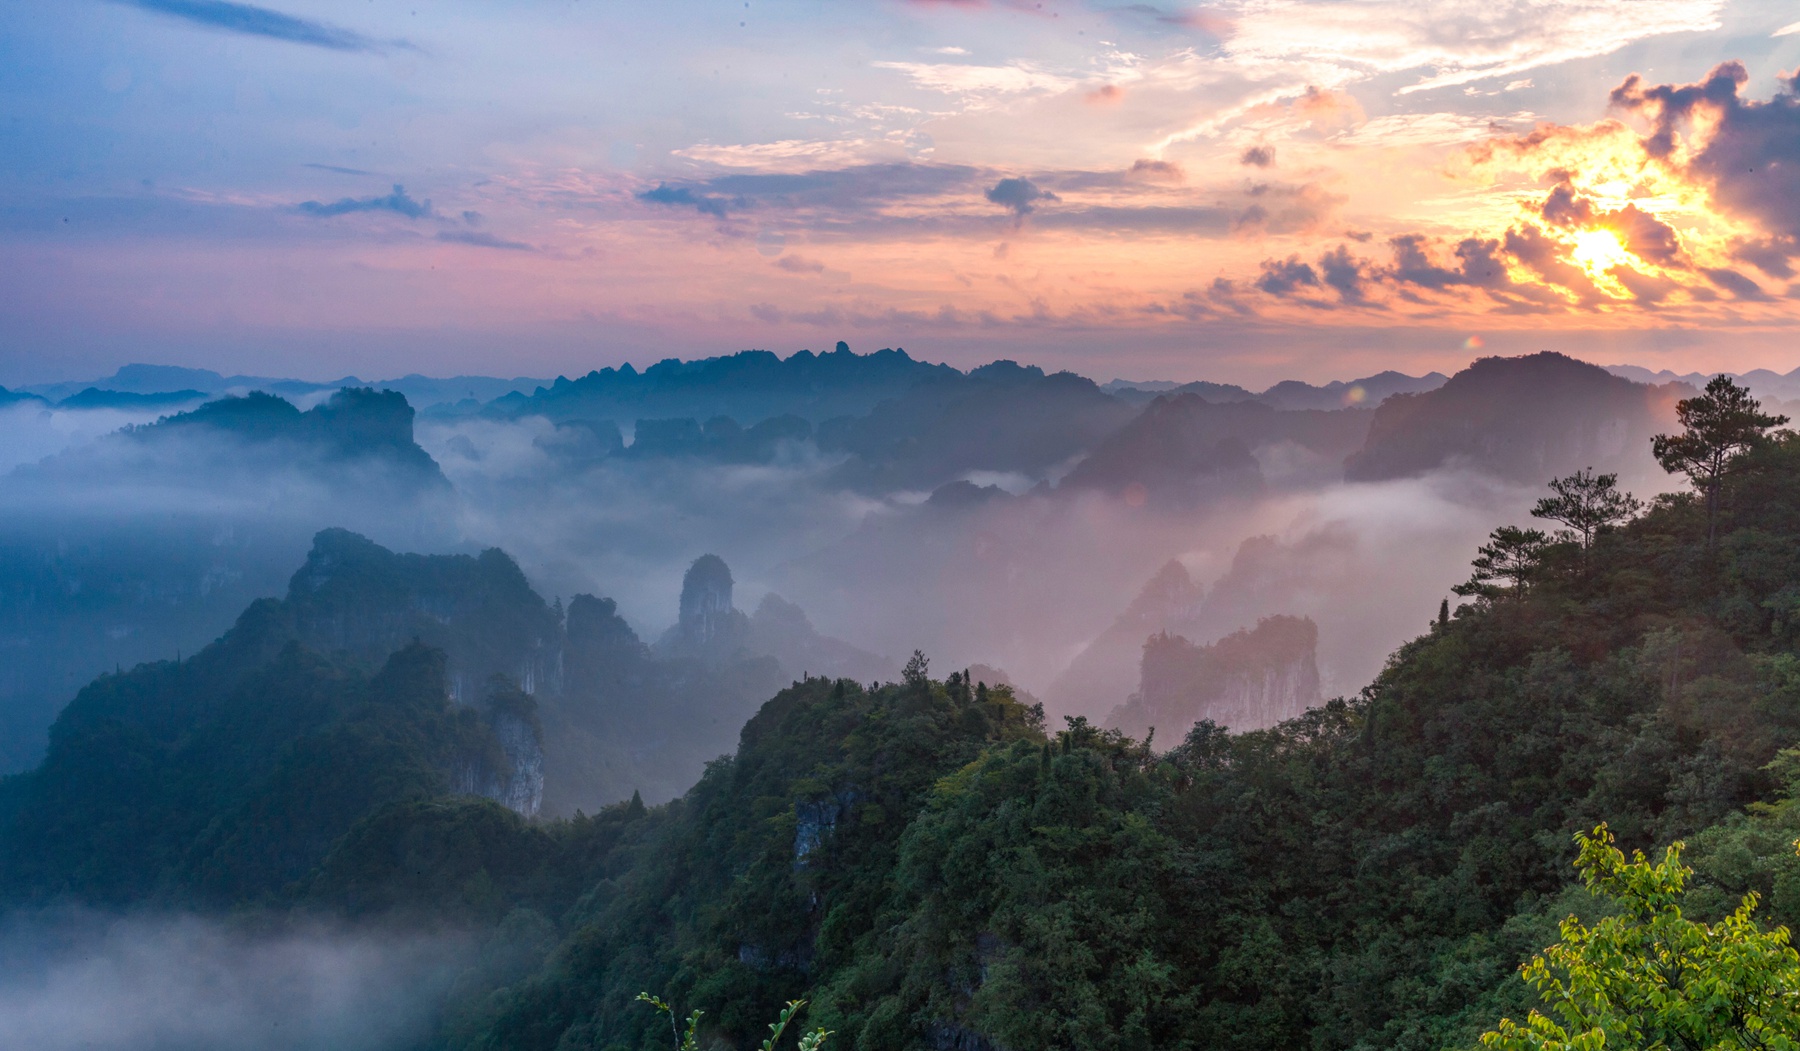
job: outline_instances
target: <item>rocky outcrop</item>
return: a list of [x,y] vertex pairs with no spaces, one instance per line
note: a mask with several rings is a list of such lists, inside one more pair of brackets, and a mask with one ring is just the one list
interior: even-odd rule
[[1049,686],[1044,699],[1054,714],[1092,712],[1129,695],[1138,683],[1144,640],[1196,616],[1206,590],[1179,561],[1171,559],[1143,587],[1130,605],[1105,632],[1088,644]]
[[659,649],[668,656],[716,661],[733,656],[742,645],[748,630],[748,619],[732,605],[734,582],[727,564],[716,555],[707,554],[695,559],[684,576],[677,624],[659,641]]
[[1260,620],[1254,629],[1240,630],[1210,645],[1197,645],[1180,636],[1158,633],[1144,644],[1139,691],[1110,715],[1107,723],[1140,739],[1156,726],[1178,737],[1203,718],[1238,731],[1263,728],[1299,715],[1320,701],[1320,682],[1316,660],[1317,628],[1309,618],[1277,616]]

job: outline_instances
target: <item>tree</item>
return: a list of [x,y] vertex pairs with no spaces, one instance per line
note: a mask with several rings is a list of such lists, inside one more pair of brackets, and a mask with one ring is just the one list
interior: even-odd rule
[[[698,1051],[698,1025],[704,1012],[695,1009],[687,1018],[684,1030],[678,1020],[678,1015],[674,1007],[660,998],[641,991],[636,998],[637,1002],[649,1003],[659,1012],[668,1016],[675,1051]],[[771,1034],[760,1046],[760,1051],[773,1051],[789,1024],[805,1004],[805,1000],[794,1000],[787,1003],[774,1023],[769,1024]],[[817,1028],[801,1035],[798,1044],[798,1051],[819,1051],[831,1033],[823,1028]]]
[[915,650],[903,669],[902,676],[903,682],[910,686],[919,687],[929,683],[929,662],[921,650]]
[[1542,531],[1503,525],[1490,533],[1490,542],[1478,548],[1478,557],[1472,561],[1473,574],[1468,582],[1453,586],[1451,590],[1458,595],[1498,598],[1504,595],[1524,593],[1541,565],[1543,552],[1550,540]]
[[1563,523],[1567,537],[1579,541],[1584,558],[1597,535],[1637,515],[1644,505],[1631,494],[1617,490],[1617,474],[1595,474],[1591,467],[1548,483],[1553,495],[1540,499],[1531,513],[1535,517]]
[[1789,422],[1787,417],[1762,413],[1760,402],[1722,373],[1708,383],[1702,395],[1677,402],[1677,415],[1684,432],[1677,435],[1655,435],[1652,440],[1652,453],[1667,472],[1685,474],[1705,499],[1708,527],[1708,548],[1715,542],[1716,515],[1725,478],[1738,466],[1742,454],[1765,439],[1765,431]]
[[1791,946],[1786,928],[1763,931],[1752,918],[1758,896],[1748,893],[1736,911],[1714,925],[1684,918],[1681,906],[1690,869],[1680,865],[1681,842],[1669,847],[1662,862],[1651,865],[1639,851],[1628,862],[1604,824],[1590,834],[1577,834],[1580,850],[1576,866],[1591,893],[1611,900],[1620,910],[1590,927],[1571,915],[1560,924],[1561,941],[1520,968],[1522,979],[1536,987],[1555,1017],[1532,1010],[1522,1026],[1507,1019],[1479,1039],[1491,1051],[1600,1051],[1604,1048],[1700,1051],[1707,1049],[1790,1051],[1800,1047],[1800,957]]

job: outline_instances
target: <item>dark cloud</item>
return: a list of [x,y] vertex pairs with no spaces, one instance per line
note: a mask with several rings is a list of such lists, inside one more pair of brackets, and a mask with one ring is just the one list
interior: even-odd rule
[[404,40],[381,41],[338,26],[288,15],[266,8],[223,0],[112,0],[117,3],[178,18],[214,29],[346,52],[382,52],[390,50],[418,50]]
[[1735,297],[1742,300],[1762,301],[1770,298],[1766,292],[1752,279],[1734,270],[1726,268],[1703,268],[1702,273],[1717,286],[1731,293]]
[[1389,240],[1396,260],[1388,275],[1395,281],[1435,290],[1456,286],[1469,286],[1491,289],[1504,287],[1511,284],[1505,266],[1498,256],[1500,241],[1491,239],[1467,238],[1459,242],[1455,250],[1460,265],[1453,269],[1440,266],[1431,260],[1426,250],[1427,239],[1420,235],[1405,235]]
[[1286,296],[1301,287],[1318,287],[1320,283],[1319,276],[1312,266],[1300,260],[1295,254],[1284,261],[1269,260],[1262,262],[1262,274],[1254,283],[1256,288],[1273,295]]
[[666,182],[636,195],[640,201],[692,208],[724,219],[728,213],[761,208],[812,209],[849,213],[870,213],[893,201],[966,192],[978,185],[982,172],[965,166],[893,163],[794,173],[732,173],[698,181]]
[[1656,306],[1669,295],[1683,287],[1675,281],[1655,275],[1644,274],[1629,266],[1615,266],[1608,271],[1631,295],[1641,306]]
[[318,217],[329,217],[358,212],[387,211],[410,218],[421,218],[431,215],[431,204],[429,200],[419,201],[411,198],[400,184],[394,184],[392,193],[383,196],[363,198],[342,198],[334,202],[305,201],[297,206],[301,212]]
[[1767,234],[1785,241],[1790,250],[1800,234],[1800,71],[1779,79],[1780,88],[1767,103],[1742,98],[1739,91],[1750,78],[1742,63],[1733,61],[1716,66],[1700,83],[1649,86],[1635,73],[1610,94],[1613,105],[1651,122],[1651,134],[1641,141],[1648,155],[1667,161],[1677,158],[1676,144],[1684,129],[1699,126],[1711,128],[1703,147],[1687,158],[1684,169],[1689,176],[1708,185],[1717,204],[1741,216],[1757,219]]
[[303,163],[301,166],[306,168],[354,176],[371,176],[375,173],[358,169],[334,165],[315,163]]
[[1138,159],[1126,173],[1128,179],[1142,181],[1179,183],[1185,181],[1185,173],[1180,165],[1162,160]]
[[535,251],[535,247],[527,243],[499,238],[491,233],[469,230],[447,230],[436,233],[436,239],[443,242],[463,244],[472,246],[519,251]]
[[1565,177],[1546,197],[1539,209],[1540,215],[1550,224],[1563,227],[1587,226],[1594,221],[1594,208],[1587,199],[1579,195]]
[[1790,261],[1795,255],[1800,255],[1800,246],[1793,238],[1766,238],[1742,242],[1734,246],[1733,258],[1750,263],[1772,277],[1786,279],[1794,276],[1795,270]]
[[679,207],[692,207],[703,214],[713,215],[722,219],[727,217],[727,201],[723,197],[696,192],[693,188],[685,186],[672,186],[666,183],[659,183],[655,188],[639,192],[636,196],[639,201]]
[[1275,164],[1276,153],[1273,147],[1265,145],[1256,145],[1246,149],[1240,156],[1240,163],[1249,166],[1260,168],[1269,168]]
[[1320,261],[1320,273],[1324,284],[1334,289],[1343,302],[1354,304],[1362,304],[1366,302],[1364,285],[1366,280],[1363,262],[1350,254],[1347,246],[1341,245],[1323,256]]
[[1013,212],[1015,216],[1021,218],[1034,210],[1037,202],[1059,200],[1055,194],[1042,189],[1025,177],[1008,177],[1000,180],[992,187],[986,190],[984,195],[989,202],[1002,206]]

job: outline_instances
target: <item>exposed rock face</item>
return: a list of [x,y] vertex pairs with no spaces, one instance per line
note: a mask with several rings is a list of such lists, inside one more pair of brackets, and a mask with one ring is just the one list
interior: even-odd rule
[[451,774],[451,787],[456,793],[481,796],[493,800],[526,817],[536,816],[542,803],[544,784],[544,761],[543,736],[534,699],[500,676],[489,681],[490,694],[480,708],[491,736],[482,749],[459,756]]
[[821,847],[827,837],[835,828],[842,808],[836,796],[817,801],[796,803],[796,830],[794,846],[794,864],[798,867],[804,865],[809,855]]
[[680,600],[677,640],[680,645],[699,649],[713,649],[728,641],[737,625],[734,618],[733,595],[734,582],[728,567],[717,555],[707,554],[696,559],[685,575]]
[[1178,737],[1203,718],[1238,731],[1263,728],[1296,716],[1320,702],[1319,677],[1315,656],[1318,629],[1310,619],[1277,615],[1260,621],[1255,628],[1236,632],[1210,645],[1197,645],[1179,636],[1158,633],[1145,642],[1139,692],[1109,715],[1109,724],[1140,738],[1156,726]]

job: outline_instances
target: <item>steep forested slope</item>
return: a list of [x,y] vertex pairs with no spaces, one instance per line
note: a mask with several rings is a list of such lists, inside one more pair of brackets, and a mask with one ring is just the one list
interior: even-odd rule
[[[1708,550],[1702,512],[1690,497],[1666,499],[1636,523],[1601,537],[1585,561],[1550,557],[1528,591],[1480,600],[1403,648],[1369,690],[1269,730],[1232,736],[1203,723],[1166,754],[1078,723],[1041,741],[1028,721],[1001,737],[958,681],[873,694],[817,681],[783,695],[748,729],[739,756],[716,766],[692,796],[653,819],[655,847],[602,888],[546,971],[501,997],[493,1020],[464,1022],[474,1047],[651,1046],[650,1020],[628,1002],[639,986],[660,986],[707,1010],[720,1035],[749,1041],[762,1004],[811,990],[817,1020],[854,1047],[1437,1047],[1465,1044],[1525,994],[1510,973],[1585,896],[1570,895],[1571,833],[1606,820],[1633,846],[1699,834],[1697,857],[1719,900],[1752,884],[1775,890],[1776,918],[1793,921],[1800,879],[1783,836],[1800,822],[1784,799],[1800,722],[1800,443],[1784,440],[1757,451],[1733,489],[1724,539]],[[936,733],[887,734],[902,712],[932,712]],[[888,777],[919,786],[891,797],[864,794]]]

